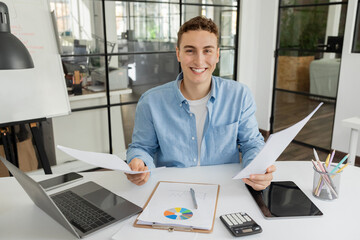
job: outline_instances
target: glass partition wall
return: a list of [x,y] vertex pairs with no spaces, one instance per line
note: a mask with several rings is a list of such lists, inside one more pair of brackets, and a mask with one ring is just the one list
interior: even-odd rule
[[356,21],[355,25],[354,34],[354,38],[353,43],[352,52],[356,53],[360,53],[360,0],[358,0],[357,7]]
[[274,83],[273,102],[271,122],[271,132],[277,132],[292,125],[302,119],[314,109],[321,102],[325,103],[295,138],[294,142],[328,151],[331,147],[333,125],[337,95],[337,90],[341,60],[342,44],[343,40],[347,7],[347,1],[329,0],[279,0],[278,29]]
[[[108,121],[103,128],[107,128],[108,140],[108,147],[99,151],[113,153],[117,143],[113,143],[114,138],[119,138],[119,133],[124,140],[123,151],[131,141],[136,104],[142,93],[155,86],[174,80],[181,70],[176,57],[176,50],[177,32],[182,22],[199,15],[204,15],[214,20],[220,28],[220,46],[221,56],[214,75],[236,80],[238,23],[240,2],[232,0],[223,1],[211,0],[178,0],[126,1],[94,0],[49,0],[51,7],[54,12],[55,29],[58,35],[59,44],[64,70],[64,80],[67,84],[73,115],[86,111],[97,111],[105,108]],[[74,87],[75,81],[80,75],[81,95],[74,95]],[[87,101],[82,104],[76,104],[83,99],[93,99],[102,96],[102,101],[96,100]],[[91,124],[100,124],[94,119],[87,119],[84,121],[95,121]],[[116,130],[119,124],[123,126],[123,131]],[[85,135],[81,138],[90,138]]]

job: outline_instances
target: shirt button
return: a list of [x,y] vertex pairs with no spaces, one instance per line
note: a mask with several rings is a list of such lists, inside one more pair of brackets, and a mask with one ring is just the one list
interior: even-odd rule
[[180,104],[180,107],[182,107],[182,104]]
[[196,162],[196,158],[194,158],[194,162]]
[[187,104],[189,103],[185,101],[185,104]]
[[190,113],[190,117],[194,116],[192,115],[194,114]]
[[193,138],[192,136],[192,140],[195,140],[194,136]]

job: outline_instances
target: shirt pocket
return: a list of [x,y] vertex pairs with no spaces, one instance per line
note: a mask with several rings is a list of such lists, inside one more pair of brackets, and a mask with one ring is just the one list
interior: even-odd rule
[[238,125],[237,121],[230,124],[212,127],[209,133],[211,144],[211,157],[215,162],[220,163],[225,163],[232,160],[229,158],[231,158],[238,153],[237,141]]

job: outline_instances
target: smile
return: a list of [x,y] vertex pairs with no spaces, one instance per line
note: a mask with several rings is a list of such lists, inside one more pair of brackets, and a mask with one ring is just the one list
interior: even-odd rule
[[202,73],[203,72],[208,68],[191,68],[191,70],[197,73]]

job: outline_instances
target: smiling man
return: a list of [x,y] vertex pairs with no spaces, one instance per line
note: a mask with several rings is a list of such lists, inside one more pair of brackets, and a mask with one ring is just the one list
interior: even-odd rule
[[[189,20],[180,27],[176,51],[177,57],[182,69],[176,80],[149,90],[143,94],[138,103],[136,111],[135,124],[131,143],[127,152],[127,160],[132,170],[139,171],[161,166],[174,167],[189,167],[203,165],[211,165],[240,162],[240,152],[244,166],[254,159],[264,144],[263,138],[258,129],[258,125],[255,116],[255,104],[249,89],[241,83],[212,76],[218,62],[220,53],[218,28],[212,20],[201,16]],[[275,170],[275,166],[270,166],[265,174],[252,175],[243,181],[257,190],[265,189],[273,178],[272,174]],[[144,184],[150,176],[149,172],[135,175],[127,175],[128,179],[138,185]]]

